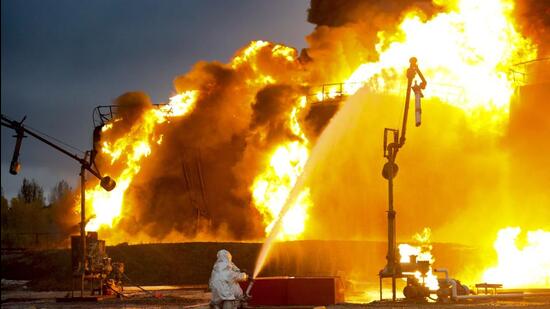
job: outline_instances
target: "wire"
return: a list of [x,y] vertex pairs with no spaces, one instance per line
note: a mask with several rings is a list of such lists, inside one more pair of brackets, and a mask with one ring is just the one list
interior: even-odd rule
[[85,151],[84,151],[69,144],[61,140],[39,130],[28,125],[25,125],[25,127],[29,128],[36,132],[37,133],[41,134],[50,138],[65,146],[82,154],[83,155],[85,155]]

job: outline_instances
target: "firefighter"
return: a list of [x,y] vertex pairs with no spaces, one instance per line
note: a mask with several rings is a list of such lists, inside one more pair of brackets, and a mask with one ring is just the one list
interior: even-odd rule
[[212,293],[210,307],[217,309],[226,309],[239,308],[244,298],[243,292],[238,282],[245,281],[247,280],[247,274],[243,272],[233,263],[231,254],[227,250],[223,249],[217,252],[217,259],[213,267],[209,282],[209,286]]

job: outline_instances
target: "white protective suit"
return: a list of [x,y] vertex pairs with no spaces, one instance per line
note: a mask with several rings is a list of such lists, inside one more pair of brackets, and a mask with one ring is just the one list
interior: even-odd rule
[[247,276],[246,273],[242,273],[237,266],[233,263],[231,254],[226,250],[223,249],[217,252],[217,260],[214,265],[209,282],[209,287],[212,292],[211,305],[215,307],[222,307],[222,303],[225,301],[238,301],[243,299],[243,291],[237,282],[247,280]]

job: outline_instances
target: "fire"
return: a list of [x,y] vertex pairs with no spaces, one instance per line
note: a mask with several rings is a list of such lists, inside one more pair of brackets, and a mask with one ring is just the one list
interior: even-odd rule
[[530,40],[526,39],[516,30],[512,16],[514,4],[511,0],[461,0],[457,2],[441,3],[452,11],[445,13],[440,13],[425,22],[414,12],[409,13],[400,25],[397,33],[390,34],[383,32],[378,33],[379,41],[375,48],[379,54],[379,61],[363,64],[347,79],[345,93],[353,94],[366,83],[381,90],[399,89],[401,79],[397,79],[407,67],[407,57],[414,56],[420,59],[423,72],[432,82],[430,88],[426,92],[430,96],[439,98],[463,110],[469,115],[490,112],[490,119],[484,119],[483,126],[496,125],[507,119],[510,98],[514,89],[509,70],[512,65],[525,59],[532,59],[536,57],[536,49]]
[[[414,246],[409,244],[399,244],[400,263],[408,263],[410,259],[408,258],[412,255],[415,255],[417,257],[417,261],[429,261],[431,266],[435,260],[431,253],[432,247],[430,239],[431,237],[431,228],[424,228],[422,232],[414,235],[413,238],[418,244],[418,246]],[[440,287],[437,280],[437,276],[433,275],[432,268],[430,265],[428,272],[424,278],[422,278],[422,274],[418,271],[413,274],[420,282],[425,282],[426,286],[431,290],[436,290]]]
[[502,283],[505,288],[541,288],[550,286],[550,231],[539,230],[533,231],[527,231],[525,242],[523,246],[518,245],[521,228],[517,227],[507,227],[499,231],[494,246],[498,256],[498,264],[494,267],[487,269],[484,273],[483,278],[484,282],[493,283]]
[[[368,62],[359,66],[340,84],[332,85],[312,95],[319,101],[344,95],[352,95],[367,84],[373,90],[402,92],[403,73],[408,66],[407,59],[412,56],[418,57],[422,70],[430,82],[426,95],[440,99],[463,110],[468,115],[490,115],[471,122],[474,127],[495,127],[507,120],[509,101],[513,91],[513,83],[508,71],[512,64],[536,57],[536,48],[516,30],[512,16],[514,5],[512,0],[457,0],[438,4],[445,8],[447,12],[438,13],[427,21],[416,12],[409,12],[402,21],[396,33],[379,32],[376,50],[379,56],[377,62]],[[155,147],[162,145],[163,136],[155,134],[155,128],[173,117],[181,117],[191,113],[198,97],[198,91],[186,91],[171,98],[169,104],[145,112],[142,117],[123,137],[103,143],[101,152],[119,172],[112,175],[117,182],[117,187],[111,192],[105,192],[98,186],[87,190],[87,198],[93,209],[94,217],[86,228],[94,231],[101,226],[112,226],[123,213],[124,194],[140,170],[140,163],[154,152]],[[294,136],[272,148],[266,158],[266,168],[255,177],[251,186],[252,203],[262,215],[266,233],[271,230],[290,193],[304,169],[312,147],[300,124],[300,114],[310,102],[303,96],[294,102],[294,107],[288,117],[287,126]],[[295,68],[308,69],[300,66],[295,49],[265,41],[251,41],[225,67],[246,75],[246,87],[251,88],[250,93],[255,93],[264,87],[282,81],[275,71],[262,70],[266,53],[278,64],[291,65]],[[303,188],[294,205],[283,219],[283,227],[278,239],[296,239],[305,232],[309,209],[313,204],[309,188]],[[308,82],[297,73],[284,81],[308,87]],[[408,256],[411,249],[403,246],[403,257]],[[113,129],[113,123],[104,126],[104,133]],[[420,255],[425,253],[420,247],[416,249]]]
[[[259,41],[254,41],[250,43],[248,47],[238,56],[233,59],[232,63],[232,67],[235,69],[237,68],[244,63],[245,63],[251,58],[257,54],[262,48],[267,46],[271,43],[265,41],[257,40]],[[256,66],[253,66],[254,69],[256,69]]]
[[[271,157],[269,167],[261,174],[256,178],[252,188],[252,196],[256,207],[263,216],[266,227],[266,233],[270,232],[294,185],[298,177],[302,172],[309,155],[309,149],[302,143],[295,141],[279,146],[275,151]],[[293,238],[301,234],[305,228],[305,223],[307,216],[307,209],[312,205],[309,194],[309,190],[305,190],[300,195],[292,209],[288,212],[283,220],[283,226],[281,234],[281,238]]]
[[[135,124],[126,135],[113,141],[107,141],[102,144],[101,153],[109,158],[111,166],[123,166],[122,171],[117,175],[111,175],[117,180],[117,186],[112,192],[105,192],[99,185],[86,191],[87,203],[92,205],[93,216],[87,226],[87,230],[96,230],[102,226],[111,227],[122,215],[125,192],[140,169],[140,161],[152,154],[152,145],[162,145],[163,135],[157,136],[155,132],[156,126],[164,123],[173,117],[180,117],[188,114],[192,111],[198,95],[198,91],[186,91],[170,98],[170,102],[157,108],[148,110],[143,114],[142,119]],[[269,192],[276,191],[276,197],[266,197],[261,203],[269,203],[271,207],[281,207],[283,192],[289,191],[303,168],[308,155],[308,142],[298,123],[297,115],[305,106],[305,100],[300,99],[290,116],[289,123],[290,130],[302,140],[287,143],[277,148],[271,161],[273,173],[269,169],[263,177],[258,177],[258,186],[264,185]],[[249,45],[238,53],[230,63],[231,69],[244,71],[253,77],[246,80],[247,85],[254,89],[260,89],[265,86],[276,82],[275,78],[267,73],[261,71],[257,63],[261,53],[269,51],[274,58],[293,63],[296,59],[296,51],[292,48],[264,41],[252,41]],[[306,216],[305,208],[293,210],[292,218],[288,218],[285,225],[294,235],[303,232],[303,222]],[[300,199],[302,205],[308,205],[309,191],[304,191]],[[118,120],[116,119],[104,126],[102,133],[109,131]],[[273,215],[268,210],[263,214]],[[258,197],[260,193],[255,193],[254,196]]]
[[[264,172],[257,176],[252,187],[252,196],[255,207],[259,210],[263,217],[266,228],[266,233],[270,232],[298,178],[302,173],[309,156],[309,141],[302,130],[298,119],[298,115],[307,105],[307,97],[301,96],[290,114],[289,125],[291,131],[300,140],[289,142],[279,146],[271,156],[270,162],[268,167]],[[299,195],[294,204],[284,216],[281,230],[278,238],[287,240],[294,239],[304,232],[307,218],[307,211],[312,205],[309,188],[305,188]]]
[[[92,231],[98,230],[102,226],[110,227],[121,215],[125,192],[131,183],[133,178],[140,170],[140,163],[142,159],[149,156],[152,152],[151,143],[161,144],[162,136],[157,139],[154,135],[154,130],[157,125],[166,122],[169,118],[182,116],[191,111],[197,99],[198,91],[188,91],[183,93],[173,96],[168,104],[162,106],[158,109],[149,109],[143,115],[141,120],[135,124],[127,134],[112,142],[104,142],[101,149],[102,153],[110,158],[111,165],[123,163],[125,167],[118,175],[113,175],[117,181],[117,185],[114,190],[107,192],[98,185],[86,191],[86,203],[92,205],[92,217],[85,229]],[[103,132],[112,129],[113,125],[110,123],[103,127]]]
[[[461,0],[444,4],[450,12],[440,13],[429,20],[423,21],[416,12],[409,12],[400,24],[398,33],[378,32],[379,42],[376,46],[379,57],[378,61],[360,65],[343,84],[329,85],[313,95],[314,99],[319,101],[344,95],[352,95],[367,83],[373,90],[400,92],[402,76],[408,65],[407,58],[413,55],[421,59],[422,70],[430,80],[436,81],[430,88],[428,95],[435,97],[464,110],[467,115],[478,115],[487,112],[491,116],[471,122],[473,127],[496,128],[507,119],[509,101],[514,89],[512,80],[508,73],[510,66],[524,59],[535,58],[536,50],[530,41],[526,39],[516,30],[512,17],[514,6],[511,0],[491,0],[485,1]],[[303,163],[293,163],[298,154],[291,154],[288,145],[282,145],[274,152],[269,170],[258,176],[253,187],[253,197],[256,206],[264,216],[264,222],[269,232],[288,194],[307,159],[304,150]],[[256,53],[258,48],[266,46],[265,42],[259,41],[245,49],[244,58]],[[295,165],[295,169],[276,167],[286,149],[285,166]],[[283,238],[289,233],[285,230],[281,233]],[[236,57],[234,64],[243,61]],[[295,172],[282,174],[282,170]],[[303,222],[295,217],[294,222]],[[286,217],[293,217],[290,212]]]

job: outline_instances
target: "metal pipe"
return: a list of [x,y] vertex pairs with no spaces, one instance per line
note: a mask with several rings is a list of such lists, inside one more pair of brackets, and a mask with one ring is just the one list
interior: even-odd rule
[[399,143],[401,148],[404,145],[406,138],[405,139],[406,134],[408,114],[410,99],[410,97],[412,82],[416,74],[416,58],[410,58],[410,66],[407,72],[407,85],[404,111],[402,127],[400,140]]
[[457,300],[457,285],[456,281],[451,279],[447,281],[450,282],[451,286],[451,299],[455,301]]
[[503,299],[512,298],[535,297],[550,296],[550,293],[512,293],[510,294],[503,294],[481,295],[461,295],[455,296],[455,301],[462,300],[473,299],[471,300],[480,299]]
[[388,191],[388,210],[387,214],[388,220],[388,255],[387,257],[389,269],[392,275],[392,300],[395,301],[397,296],[396,293],[396,283],[395,279],[396,271],[396,252],[397,248],[396,243],[396,236],[395,221],[396,213],[394,209],[393,190],[393,185],[394,171],[393,171],[395,156],[396,154],[393,152],[397,151],[397,146],[396,148],[389,151],[390,157],[389,164]]
[[417,127],[421,125],[421,116],[422,112],[421,107],[421,101],[422,95],[419,84],[412,87],[414,88],[413,89],[415,94],[415,123]]
[[449,279],[448,270],[445,268],[437,268],[433,270],[435,271],[433,272],[440,272],[445,274],[445,278],[448,283]]
[[91,164],[84,159],[62,148],[30,130],[19,123],[10,119],[3,115],[1,115],[1,119],[6,122],[2,124],[17,131],[18,132],[21,131],[30,135],[42,142],[59,151],[77,161],[87,170],[96,177],[101,180],[102,176],[96,171],[91,168]]
[[[513,293],[503,294],[481,295],[457,295],[457,284],[455,280],[450,279],[449,281],[451,285],[451,299],[454,301],[464,300],[487,299],[505,299],[510,298],[529,297],[533,297],[550,296],[550,292],[532,293]],[[445,271],[439,271],[446,273],[446,279],[449,279],[445,269],[440,269]]]

